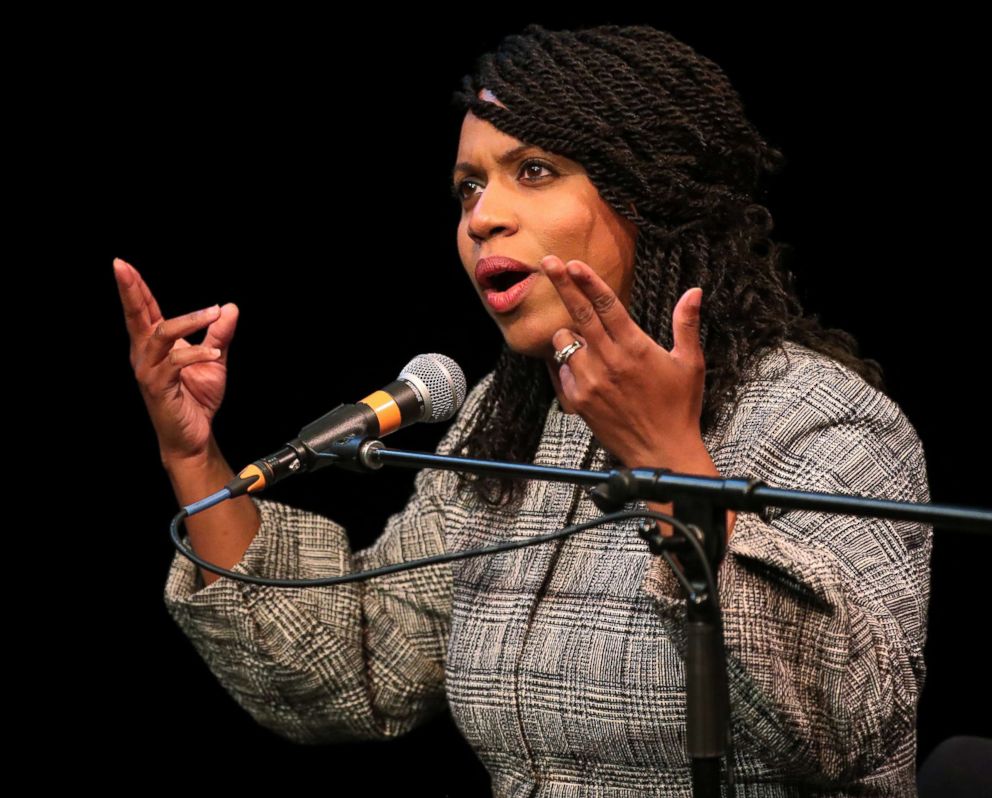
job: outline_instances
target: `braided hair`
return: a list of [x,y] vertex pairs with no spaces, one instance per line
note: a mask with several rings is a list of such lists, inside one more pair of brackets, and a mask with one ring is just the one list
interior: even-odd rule
[[[720,67],[668,33],[648,26],[606,25],[568,31],[552,31],[531,23],[519,34],[507,35],[494,53],[483,54],[452,96],[452,106],[486,121],[510,136],[580,162],[604,201],[638,226],[629,314],[645,333],[667,350],[673,348],[672,313],[679,298],[694,285],[705,291],[700,334],[707,369],[700,428],[704,434],[735,401],[737,388],[761,351],[788,339],[830,356],[885,393],[881,365],[859,356],[858,342],[844,330],[823,328],[816,315],[806,315],[797,296],[793,276],[783,265],[793,248],[769,239],[773,216],[757,199],[763,197],[762,177],[779,172],[787,160],[779,150],[767,144],[745,116],[741,100]],[[532,462],[554,392],[543,361],[513,352],[505,343],[475,423],[455,449],[464,456]],[[515,506],[523,496],[521,481],[458,474],[463,488],[470,484],[480,499],[494,506]],[[482,88],[494,93],[503,106],[477,97]]]

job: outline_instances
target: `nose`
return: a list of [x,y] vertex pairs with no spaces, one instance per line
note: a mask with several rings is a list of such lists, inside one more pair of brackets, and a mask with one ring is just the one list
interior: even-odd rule
[[494,236],[502,234],[510,234],[516,230],[518,225],[512,192],[502,187],[494,180],[480,192],[469,212],[468,227],[468,235],[476,243],[480,243]]

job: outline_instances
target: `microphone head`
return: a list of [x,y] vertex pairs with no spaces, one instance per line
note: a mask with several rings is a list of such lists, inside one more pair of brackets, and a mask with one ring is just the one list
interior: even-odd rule
[[464,402],[466,395],[466,381],[463,371],[453,359],[442,354],[432,353],[419,355],[410,361],[401,371],[398,378],[412,385],[422,397],[424,406],[424,416],[421,420],[428,422],[444,421],[454,416]]

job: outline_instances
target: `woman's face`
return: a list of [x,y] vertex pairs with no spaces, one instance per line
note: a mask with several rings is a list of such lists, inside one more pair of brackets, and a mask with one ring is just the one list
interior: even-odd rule
[[[462,126],[453,180],[462,210],[456,237],[460,258],[484,306],[498,325],[509,348],[518,353],[551,361],[554,353],[552,336],[561,327],[574,327],[571,317],[550,280],[540,272],[540,260],[547,255],[557,255],[566,264],[574,258],[586,262],[614,291],[629,308],[637,227],[605,202],[578,162],[533,146],[515,152],[523,143],[468,112]],[[476,276],[479,261],[500,255],[521,262],[534,274],[518,288],[501,292],[509,275],[490,287]],[[478,96],[503,105],[484,89]]]

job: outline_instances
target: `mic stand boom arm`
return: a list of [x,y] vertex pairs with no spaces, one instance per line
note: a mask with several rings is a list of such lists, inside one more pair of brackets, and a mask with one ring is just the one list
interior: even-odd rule
[[768,487],[762,480],[688,475],[664,469],[628,468],[599,472],[457,457],[385,448],[381,441],[356,436],[335,441],[320,455],[345,468],[362,471],[375,470],[387,464],[415,468],[427,467],[481,474],[558,481],[590,486],[590,496],[603,512],[618,511],[631,499],[672,503],[674,516],[698,537],[695,542],[684,539],[676,525],[673,537],[666,540],[654,525],[642,526],[641,533],[655,555],[677,550],[685,572],[678,577],[688,589],[686,672],[687,704],[687,747],[692,766],[694,796],[720,796],[720,761],[726,752],[729,726],[729,695],[717,587],[714,576],[726,550],[726,509],[764,514],[768,507],[808,509],[870,517],[919,521],[974,532],[992,533],[992,511]]

